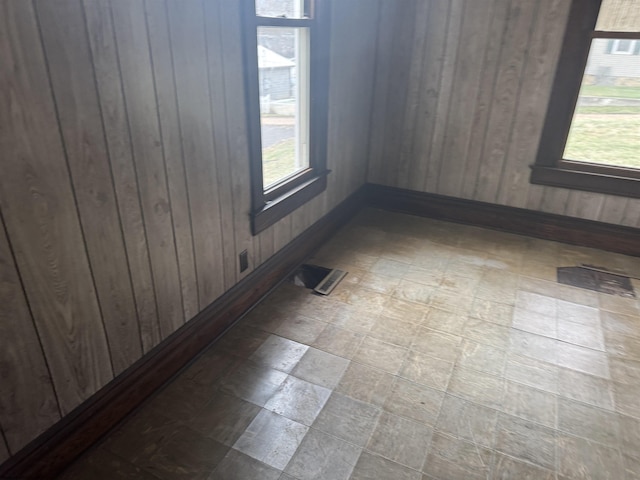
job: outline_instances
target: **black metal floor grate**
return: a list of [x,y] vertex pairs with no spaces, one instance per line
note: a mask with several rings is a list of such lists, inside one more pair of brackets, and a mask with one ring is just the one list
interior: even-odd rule
[[559,283],[608,294],[631,298],[636,298],[633,286],[629,277],[622,275],[608,272],[601,268],[581,266],[582,267],[557,267],[557,279]]

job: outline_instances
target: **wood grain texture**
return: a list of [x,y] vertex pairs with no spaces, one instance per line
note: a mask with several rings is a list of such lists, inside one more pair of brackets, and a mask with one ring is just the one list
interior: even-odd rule
[[[2,341],[21,346],[19,351],[8,348],[0,354],[2,365],[15,365],[0,385],[0,427],[13,455],[61,416],[59,424],[39,437],[50,440],[74,422],[89,424],[92,397],[107,402],[128,401],[104,396],[145,355],[184,324],[303,233],[365,183],[379,0],[345,0],[333,14],[330,105],[330,169],[326,190],[261,236],[252,237],[249,222],[250,184],[241,45],[241,19],[237,0],[54,0],[29,2],[1,2],[0,59],[4,67],[0,72],[0,108],[0,149],[4,153],[0,190],[0,201],[8,242],[14,247],[15,259],[2,266],[0,296],[12,295],[8,311],[0,314]],[[237,253],[248,249],[250,269],[238,272]],[[24,284],[25,293],[16,292],[15,274]],[[113,365],[116,373],[126,371],[109,386]],[[136,378],[144,390],[145,378]],[[26,317],[31,323],[14,324]]]
[[81,222],[107,336],[114,373],[118,374],[140,357],[142,350],[134,299],[106,145],[81,4],[80,0],[57,0],[36,2],[52,84],[53,91],[70,172],[79,210]]
[[[229,147],[230,181],[233,198],[233,212],[236,252],[248,251],[250,268],[243,273],[238,272],[239,278],[246,276],[252,270],[251,266],[257,264],[253,259],[255,251],[250,224],[247,220],[251,211],[250,198],[246,189],[246,179],[250,177],[249,168],[249,152],[247,142],[248,133],[245,116],[246,108],[245,95],[243,87],[244,76],[242,58],[242,36],[240,32],[241,19],[240,10],[237,0],[220,0],[220,16],[225,20],[220,22],[220,35],[222,39],[223,66],[226,108],[226,128]],[[287,242],[291,238],[287,236]],[[284,247],[285,243],[279,247]]]
[[493,2],[488,5],[484,2],[479,2],[471,0],[464,3],[463,18],[453,80],[452,89],[447,120],[447,133],[443,140],[442,155],[439,161],[439,172],[437,186],[438,193],[452,195],[459,195],[463,178],[456,164],[447,160],[454,158],[466,158],[474,117],[474,102],[468,100],[477,98],[480,87],[481,76],[476,73],[482,68],[486,48],[489,42],[490,23],[494,13]]
[[376,68],[374,78],[373,108],[370,126],[371,130],[369,154],[369,181],[382,184],[386,183],[384,176],[385,167],[384,162],[389,160],[384,157],[385,138],[385,131],[387,124],[387,98],[390,94],[390,78],[391,74],[390,63],[393,53],[393,28],[396,11],[393,2],[381,2],[380,11],[380,19],[378,23]]
[[[566,27],[570,2],[555,0],[532,2],[525,0],[491,0],[450,2],[410,0],[403,2],[383,2],[375,78],[376,86],[373,104],[368,180],[374,183],[555,213],[571,215],[613,223],[621,222],[619,209],[608,215],[612,196],[600,195],[598,201],[589,196],[586,205],[577,206],[585,196],[557,187],[542,188],[529,182],[530,166],[535,161],[562,40]],[[393,34],[402,29],[402,14],[414,10],[416,28],[412,36]],[[413,102],[416,68],[421,54],[423,58],[423,70],[418,81],[420,92],[414,121]],[[399,59],[412,52],[408,78],[396,72]],[[622,215],[626,224],[635,224],[640,213],[634,202]],[[410,164],[404,159],[410,145]],[[421,34],[423,25],[427,25],[425,39]],[[400,129],[401,123],[414,128]],[[570,200],[574,203],[567,209]]]
[[75,415],[69,416],[48,433],[49,435],[13,457],[10,461],[0,466],[0,478],[40,479],[53,478],[72,461],[143,402],[149,396],[169,380],[196,355],[205,348],[280,282],[290,275],[311,253],[325,242],[363,206],[364,192],[360,189],[269,260],[250,274],[201,312],[190,322],[162,342],[151,354],[144,357],[123,375],[88,401]]
[[442,161],[442,154],[447,130],[449,110],[457,56],[463,17],[464,0],[451,0],[449,4],[446,39],[441,70],[436,112],[435,116],[436,120],[434,128],[426,175],[423,185],[430,190],[436,190],[439,179],[439,174]]
[[109,0],[83,0],[85,17],[99,97],[101,114],[105,132],[120,215],[121,226],[126,247],[130,273],[135,299],[141,338],[144,352],[148,351],[160,342],[160,331],[146,234],[142,214],[138,185],[133,162],[128,122],[124,100]]
[[173,221],[164,160],[164,156],[155,91],[155,84],[151,62],[144,8],[142,1],[112,0],[111,5],[126,108],[130,130],[133,155],[150,255],[161,335],[163,339],[185,322],[173,227]]
[[[0,221],[0,303],[2,307],[0,311],[0,422],[4,436],[12,451],[16,452],[60,419],[60,413],[44,355],[22,287],[3,224]],[[22,370],[28,371],[31,375],[23,375]]]
[[204,30],[206,34],[205,46],[210,96],[210,108],[215,150],[216,169],[218,173],[218,183],[220,218],[222,228],[224,284],[226,290],[236,283],[238,275],[238,263],[235,242],[234,215],[234,199],[232,194],[231,169],[231,159],[227,131],[227,104],[226,99],[222,35],[221,23],[227,22],[226,18],[221,18],[220,11],[220,2],[208,2],[204,1]]
[[[473,198],[475,194],[476,180],[482,167],[484,147],[495,90],[496,80],[499,69],[498,61],[501,53],[504,35],[506,28],[510,4],[510,0],[496,0],[482,67],[480,71],[481,81],[474,111],[473,126],[470,136],[467,157],[461,161],[462,165],[461,172],[463,178],[460,196],[464,198]],[[449,160],[456,163],[454,159]]]
[[[428,36],[426,40],[423,55],[422,85],[416,122],[416,129],[411,157],[410,174],[407,184],[413,189],[421,190],[424,185],[430,163],[429,161],[434,131],[436,124],[435,120],[442,77],[442,71],[447,34],[448,2],[444,0],[430,0],[426,21]],[[373,171],[370,166],[369,172]]]
[[544,121],[544,111],[540,110],[539,101],[550,90],[559,56],[564,30],[564,25],[554,20],[559,17],[566,18],[571,3],[564,0],[544,0],[540,5],[528,48],[527,60],[525,66],[518,105],[514,121],[513,132],[510,142],[499,185],[498,203],[519,207],[525,207],[527,202],[529,185],[530,187],[528,168],[530,159],[536,155]]
[[213,142],[213,129],[209,105],[209,88],[202,4],[199,0],[189,0],[185,1],[169,0],[167,2],[178,104],[178,109],[181,127],[183,151],[191,203],[191,211],[200,305],[201,310],[224,292],[223,249],[218,173],[215,167],[215,150]]
[[181,141],[181,129],[179,124],[173,64],[165,2],[153,0],[144,2],[148,27],[150,49],[156,89],[157,102],[167,175],[173,222],[185,318],[190,319],[199,311],[198,293],[189,200]]
[[499,61],[500,65],[495,83],[494,96],[483,151],[483,164],[476,181],[475,198],[482,201],[496,202],[497,198],[497,192],[507,152],[513,133],[513,122],[515,113],[518,107],[519,94],[522,84],[522,76],[531,35],[533,22],[536,16],[539,2],[529,2],[513,1],[510,7],[507,28],[504,35],[502,49]]
[[0,149],[4,155],[2,180],[0,184],[0,200],[8,234],[11,239],[20,273],[48,362],[62,413],[66,414],[110,380],[113,375],[105,333],[90,270],[59,132],[35,15],[30,2],[3,2],[0,29],[0,62],[3,66],[0,75],[0,125]]

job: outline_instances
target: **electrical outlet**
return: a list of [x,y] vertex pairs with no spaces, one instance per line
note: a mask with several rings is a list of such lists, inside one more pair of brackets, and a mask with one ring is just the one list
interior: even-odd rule
[[249,251],[245,250],[239,254],[239,258],[240,272],[243,272],[248,269],[249,265],[248,262],[248,252]]

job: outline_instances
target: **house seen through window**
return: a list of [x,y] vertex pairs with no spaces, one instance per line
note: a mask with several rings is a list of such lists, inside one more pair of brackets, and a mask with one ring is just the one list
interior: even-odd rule
[[640,198],[640,0],[570,0],[569,15],[535,164],[531,166],[531,183],[629,197]]
[[252,193],[252,230],[255,235],[290,213],[326,189],[327,181],[326,154],[329,66],[329,2],[325,0],[242,0],[244,5],[244,49],[250,142]]
[[596,27],[592,37],[588,59],[563,158],[570,160],[640,169],[640,3],[620,0],[604,0],[601,6]]

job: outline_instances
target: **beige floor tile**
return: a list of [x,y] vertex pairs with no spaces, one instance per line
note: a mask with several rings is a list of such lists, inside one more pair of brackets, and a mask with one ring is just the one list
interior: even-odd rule
[[505,392],[503,402],[503,409],[506,413],[552,428],[556,428],[557,403],[557,399],[555,395],[546,391],[533,388],[528,386],[513,382],[507,381],[505,385]]
[[416,470],[421,469],[424,463],[431,438],[432,428],[421,424],[389,413],[383,412],[380,417],[377,425],[367,445],[367,450],[380,455],[392,461]]
[[238,439],[233,448],[255,459],[279,470],[283,470],[291,459],[308,431],[308,427],[267,410],[262,410],[253,421],[242,436]]
[[405,348],[370,337],[366,337],[361,344],[353,358],[353,361],[371,366],[388,372],[395,375],[400,369],[409,351]]
[[355,332],[338,327],[332,324],[328,324],[325,328],[311,345],[316,348],[324,351],[347,359],[351,359],[364,338],[364,334]]
[[471,369],[455,367],[447,389],[448,393],[491,408],[500,408],[502,404],[504,389],[504,378],[491,375]]
[[335,391],[356,399],[379,406],[383,405],[391,390],[396,378],[392,375],[386,372],[364,365],[356,363],[351,363],[341,380]]
[[493,462],[494,453],[490,450],[483,447],[436,431],[432,438],[431,445],[423,469],[426,474],[439,479],[462,480],[483,480],[489,478],[490,473]]
[[506,360],[505,375],[507,379],[516,382],[553,393],[558,393],[558,383],[559,367],[556,365],[513,353],[509,353]]
[[616,448],[620,441],[620,437],[619,416],[612,412],[595,407],[583,404],[560,397],[558,401],[558,429],[562,431],[606,445]]
[[463,367],[470,368],[495,375],[502,376],[504,373],[506,358],[506,351],[486,345],[468,340],[463,340],[458,358],[456,360],[456,364]]
[[420,422],[428,426],[433,427],[436,422],[444,396],[444,391],[437,390],[399,378],[395,383],[383,407],[385,411]]
[[414,351],[410,351],[398,375],[411,381],[436,389],[445,391],[454,368],[454,363]]
[[291,373],[298,378],[331,389],[336,387],[350,363],[347,359],[334,355],[330,354],[314,348],[309,348],[305,354],[298,363]]
[[622,457],[618,450],[584,439],[561,433],[558,438],[558,472],[567,478],[579,480],[617,480],[625,477],[625,470]]
[[494,480],[556,480],[555,474],[553,470],[545,469],[517,459],[498,453],[495,457],[493,477]]
[[614,411],[613,392],[613,382],[605,379],[580,372],[560,367],[558,379],[558,392],[561,396],[602,408],[608,410]]
[[467,320],[467,316],[458,314],[444,310],[434,308],[430,308],[422,324],[425,327],[435,330],[455,335],[461,335]]
[[458,397],[446,394],[443,401],[438,419],[434,430],[443,432],[455,437],[490,448],[494,447],[496,421],[498,412],[493,409],[464,400]]
[[502,453],[547,469],[555,469],[557,436],[556,431],[538,424],[509,415],[499,414],[496,429],[496,450]]
[[420,327],[417,331],[413,342],[410,348],[415,351],[447,361],[453,362],[457,359],[462,343],[462,337]]
[[377,455],[367,452],[363,452],[358,461],[352,473],[351,480],[378,480],[382,479],[405,480],[421,480],[423,475],[419,472]]
[[313,428],[317,429],[356,445],[363,446],[367,444],[370,436],[377,424],[378,419],[381,413],[381,409],[373,405],[334,392],[329,399],[313,424]]

